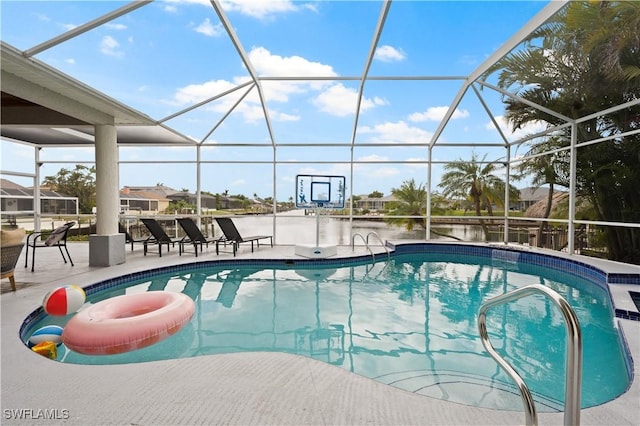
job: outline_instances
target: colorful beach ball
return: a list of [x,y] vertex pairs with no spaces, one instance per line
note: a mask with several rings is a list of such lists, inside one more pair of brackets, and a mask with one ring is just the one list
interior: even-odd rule
[[85,301],[86,295],[84,291],[81,287],[74,285],[67,285],[53,290],[46,295],[43,301],[43,308],[47,314],[57,316],[63,316],[71,314],[81,308]]
[[29,337],[28,344],[30,348],[40,343],[48,341],[53,342],[57,345],[60,345],[62,342],[61,335],[62,337],[63,328],[59,326],[55,325],[49,325],[38,329]]

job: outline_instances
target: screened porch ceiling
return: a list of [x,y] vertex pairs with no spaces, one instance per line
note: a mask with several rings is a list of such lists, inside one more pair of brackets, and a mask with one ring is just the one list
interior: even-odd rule
[[[93,144],[94,124],[116,124],[119,145],[150,145],[311,146],[433,146],[437,144],[504,146],[518,139],[504,135],[496,118],[503,113],[500,102],[504,93],[476,83],[497,60],[520,45],[523,38],[563,7],[563,1],[529,3],[530,16],[511,17],[507,12],[514,2],[498,2],[505,15],[491,16],[484,14],[485,2],[279,2],[282,7],[295,8],[292,19],[269,18],[257,8],[247,12],[248,2],[209,1],[160,2],[60,2],[60,7],[73,5],[74,17],[85,19],[56,34],[49,25],[49,38],[41,39],[43,32],[34,30],[38,2],[11,2],[3,4],[2,67],[2,137],[39,146],[84,146]],[[495,124],[495,135],[487,139],[471,135],[465,138],[448,130],[457,114],[475,108]],[[105,40],[117,40],[110,35],[135,24],[149,30],[147,45],[134,56],[123,43],[104,45]],[[427,111],[425,105],[439,105],[437,121],[430,117],[430,126],[401,137],[408,111]],[[116,63],[81,61],[83,43],[102,37],[102,48]],[[393,56],[384,57],[385,49],[404,45],[404,39],[425,39],[422,48],[408,52],[392,49],[391,54],[406,54],[401,74],[394,74]],[[429,46],[436,42],[452,52],[464,46],[468,64],[433,55]],[[329,28],[316,27],[313,18],[324,13],[342,17]],[[159,13],[175,13],[175,25],[158,28],[152,25]],[[280,51],[260,38],[267,30],[274,39],[284,39],[292,48]],[[478,24],[469,28],[456,25],[457,16],[477,13]],[[181,10],[196,8],[202,19],[190,22],[179,19]],[[481,39],[495,44],[492,52],[472,50]],[[187,48],[192,53],[189,61],[171,59]],[[375,133],[390,122],[396,123],[392,132]],[[147,83],[151,74],[160,78],[152,88]],[[354,26],[361,30],[352,35],[345,30]],[[194,34],[216,35],[194,39]],[[437,23],[437,32],[425,23]],[[246,21],[252,18],[257,22],[248,27]],[[299,56],[297,51],[314,52]]]

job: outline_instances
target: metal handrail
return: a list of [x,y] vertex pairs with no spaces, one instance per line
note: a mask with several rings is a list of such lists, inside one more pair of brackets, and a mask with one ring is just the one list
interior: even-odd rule
[[366,237],[366,242],[367,246],[369,242],[369,237],[373,235],[374,236],[376,237],[381,246],[385,249],[387,255],[387,259],[389,262],[390,258],[390,253],[387,247],[383,242],[379,236],[375,231],[372,231],[368,233]]
[[359,236],[362,240],[366,247],[372,255],[372,260],[374,264],[375,262],[375,254],[371,248],[368,244],[368,243],[362,235],[363,234],[358,233],[354,233],[353,235],[352,233],[351,246],[353,252],[355,249],[355,240],[356,236]]
[[564,426],[580,425],[582,366],[582,338],[580,325],[577,316],[566,300],[553,290],[540,284],[534,284],[526,286],[487,300],[480,308],[478,316],[478,328],[482,342],[486,350],[516,383],[520,390],[524,406],[527,425],[537,425],[537,416],[532,396],[526,384],[516,371],[496,352],[490,342],[486,327],[486,314],[489,309],[498,305],[510,302],[535,293],[540,293],[551,299],[563,315],[567,331],[567,344],[565,390],[565,403]]

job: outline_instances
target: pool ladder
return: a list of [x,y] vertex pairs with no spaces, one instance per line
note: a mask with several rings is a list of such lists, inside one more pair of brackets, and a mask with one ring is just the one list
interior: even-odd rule
[[375,264],[375,254],[371,248],[369,244],[369,238],[372,236],[376,238],[380,244],[384,249],[387,255],[387,261],[391,260],[390,259],[390,253],[387,247],[383,242],[377,233],[371,230],[364,238],[361,233],[356,233],[352,234],[351,247],[353,252],[355,249],[355,241],[356,237],[360,237],[364,243],[366,247],[371,254],[373,263]]
[[490,342],[486,326],[486,314],[489,309],[499,305],[508,303],[535,293],[540,293],[552,300],[561,312],[565,321],[567,333],[565,392],[564,421],[565,426],[580,425],[582,366],[582,339],[580,326],[577,316],[566,300],[553,290],[540,284],[526,286],[487,300],[481,307],[478,314],[478,328],[482,342],[486,350],[514,381],[519,389],[524,406],[526,425],[537,425],[537,416],[534,402],[528,387],[520,376],[495,350]]

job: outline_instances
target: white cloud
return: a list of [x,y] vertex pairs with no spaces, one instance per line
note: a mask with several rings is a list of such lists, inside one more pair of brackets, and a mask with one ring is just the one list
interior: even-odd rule
[[284,122],[285,121],[299,121],[301,116],[297,115],[293,115],[284,113],[280,113],[276,111],[271,117],[275,120]]
[[63,61],[69,64],[74,65],[76,63],[74,58],[68,58]]
[[236,12],[259,19],[263,19],[275,14],[282,13],[293,12],[298,10],[298,6],[295,5],[294,2],[288,0],[272,1],[240,0],[222,0],[221,3],[224,10],[229,13],[232,12]]
[[100,51],[104,54],[110,56],[114,56],[119,57],[124,55],[124,53],[118,49],[120,45],[117,40],[110,36],[104,36],[101,41],[100,46]]
[[387,122],[375,125],[374,127],[363,126],[358,128],[358,134],[371,134],[370,142],[379,143],[426,143],[430,141],[433,133],[419,128],[410,126],[402,120],[398,122]]
[[[354,171],[360,175],[364,180],[369,181],[372,179],[389,177],[400,174],[400,170],[396,167],[389,165],[384,165],[376,164],[374,169],[370,164],[354,164]],[[363,156],[358,158],[357,161],[384,161],[388,160],[388,157],[372,154],[374,155]]]
[[[281,13],[295,12],[301,9],[305,9],[315,11],[317,7],[308,3],[300,3],[289,0],[268,1],[260,0],[221,0],[221,4],[226,13],[238,13],[260,19],[264,19],[269,18],[276,14]],[[193,4],[205,6],[211,8],[211,0],[164,0],[169,4],[164,6],[164,9],[169,12],[176,12],[176,4]]]
[[214,26],[211,23],[209,18],[205,18],[205,19],[201,24],[193,29],[197,32],[203,34],[207,36],[215,37],[219,36],[223,34],[223,29],[222,24],[219,23]]
[[[184,107],[195,104],[204,100],[218,95],[235,87],[235,84],[225,80],[215,80],[206,82],[202,84],[193,84],[177,89],[173,99],[168,103],[175,105]],[[251,123],[264,120],[264,113],[260,104],[255,89],[234,109],[234,113],[240,113],[245,121]],[[228,95],[215,101],[216,102],[203,107],[217,112],[224,113],[229,111],[241,95],[245,92],[246,88]],[[290,114],[282,113],[276,110],[270,110],[270,116],[273,121],[297,121],[300,117]]]
[[[357,91],[338,84],[325,81],[309,81],[292,82],[278,81],[262,81],[263,93],[270,103],[269,107],[270,117],[277,121],[299,121],[301,116],[274,109],[274,103],[286,103],[293,96],[326,89],[313,99],[312,103],[322,111],[339,116],[354,114],[357,98]],[[263,76],[338,76],[331,66],[311,61],[299,56],[285,57],[273,54],[263,47],[254,47],[248,55],[250,60],[257,73]],[[247,76],[237,76],[232,82],[225,80],[210,81],[200,84],[194,84],[177,89],[171,104],[183,106],[191,105],[229,90],[247,81]],[[242,113],[246,121],[252,122],[264,119],[264,114],[260,105],[257,90],[254,89],[234,111]],[[238,98],[232,94],[208,107],[220,112],[227,112]],[[363,98],[360,109],[365,110],[387,104],[386,100],[377,97]],[[244,89],[238,92],[244,94]]]
[[[425,112],[414,113],[409,116],[409,120],[414,122],[433,121],[441,121],[444,117],[449,108],[448,106],[429,107]],[[469,111],[462,109],[456,109],[452,115],[450,119],[458,119],[465,118],[469,117]]]
[[387,156],[383,156],[375,154],[370,154],[372,155],[358,157],[356,161],[387,161],[389,158]]
[[[546,124],[542,122],[538,121],[532,122],[528,124],[524,127],[515,131],[512,131],[510,126],[504,116],[495,116],[496,120],[507,139],[511,141],[515,141],[528,135],[534,134],[546,130]],[[490,130],[494,130],[496,128],[491,120],[485,124],[485,128]]]
[[104,25],[106,26],[106,27],[113,30],[123,30],[127,29],[127,26],[123,24],[115,23],[108,23]]
[[51,20],[47,15],[39,13],[36,13],[35,15],[38,20],[42,22],[50,22]]
[[219,94],[235,87],[235,85],[225,80],[217,80],[213,81],[209,81],[202,84],[192,84],[178,89],[175,94],[172,103],[182,106],[185,106],[194,104]]
[[325,65],[321,63],[310,61],[302,57],[298,56],[283,57],[272,53],[264,47],[253,47],[248,55],[249,59],[258,73],[262,76],[292,76],[292,75],[305,77],[314,76],[327,76],[331,77],[338,75],[330,65]]
[[[262,76],[300,76],[305,77],[316,76],[338,76],[331,66],[316,62],[311,61],[299,56],[295,56],[285,57],[273,54],[268,50],[262,47],[255,47],[249,52],[248,56],[256,72]],[[280,102],[287,102],[291,94],[299,94],[308,92],[310,90],[320,90],[331,83],[324,81],[315,81],[310,80],[306,81],[289,82],[281,81],[267,81],[262,83],[262,87],[266,97],[271,101]],[[251,100],[258,102],[257,96],[253,96]],[[237,81],[246,81],[246,78],[242,78]]]
[[384,45],[377,48],[374,55],[374,58],[383,62],[392,62],[401,61],[406,59],[406,53],[401,49],[397,49],[388,45]]
[[[331,86],[314,98],[312,102],[321,111],[336,116],[346,116],[354,114],[356,108],[358,92],[354,89],[346,87],[340,83]],[[361,111],[388,104],[385,100],[377,97],[372,98],[363,98],[361,102]]]

